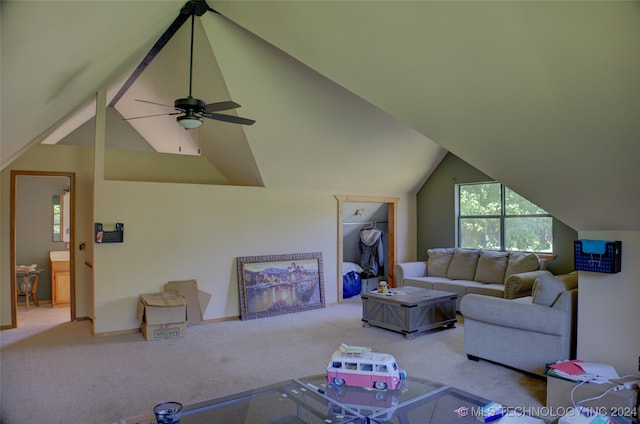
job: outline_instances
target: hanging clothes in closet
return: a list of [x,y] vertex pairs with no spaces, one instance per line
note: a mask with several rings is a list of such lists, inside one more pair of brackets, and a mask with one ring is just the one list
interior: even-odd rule
[[365,228],[360,231],[360,239],[358,244],[360,257],[360,265],[363,269],[363,275],[365,278],[378,276],[384,265],[384,249],[382,239],[384,232],[376,228]]

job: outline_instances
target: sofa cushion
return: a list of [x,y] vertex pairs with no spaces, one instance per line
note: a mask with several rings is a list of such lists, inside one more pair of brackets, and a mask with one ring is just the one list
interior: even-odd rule
[[479,283],[474,281],[466,280],[454,280],[442,278],[441,277],[440,281],[433,281],[433,289],[438,290],[455,293],[459,296],[456,301],[456,310],[459,311],[461,299],[465,298],[464,297],[472,287],[484,286],[484,283]]
[[454,248],[435,248],[427,250],[428,255],[427,268],[427,272],[428,276],[441,277],[447,277],[447,272],[454,252]]
[[449,280],[449,283],[445,282],[433,283],[433,289],[436,290],[444,291],[458,294],[459,299],[466,294],[467,289],[464,285],[450,284],[453,280]]
[[[474,320],[500,327],[504,327],[558,336],[566,336],[571,326],[571,322],[567,313],[559,310],[545,307],[527,302],[531,298],[523,298],[523,300],[513,300],[475,294],[468,294],[461,299],[460,310],[465,319],[465,323]],[[488,334],[487,343],[493,343]]]
[[495,283],[484,283],[477,286],[471,286],[467,287],[467,294],[478,294],[503,298],[504,297],[505,285],[501,283],[493,284]]
[[443,277],[426,276],[424,277],[412,277],[405,280],[406,283],[403,285],[407,285],[410,286],[412,281],[419,281],[424,282],[429,284],[442,283],[440,282],[450,283],[454,283],[453,280],[447,279],[449,278]]
[[447,273],[447,278],[458,280],[474,280],[477,265],[480,255],[480,250],[464,249],[456,248],[451,260]]
[[540,265],[539,258],[534,253],[518,252],[510,252],[507,267],[505,273],[505,279],[514,274],[519,273],[533,271],[538,270]]
[[483,250],[480,255],[475,273],[474,281],[485,283],[500,284],[504,283],[506,270],[509,256],[509,252],[494,251],[488,250]]
[[461,296],[465,295],[469,287],[483,286],[484,284],[469,280],[454,280],[442,278],[441,279],[432,281],[433,287],[434,289],[439,290],[453,292],[457,293]]
[[557,301],[561,294],[569,290],[576,288],[578,283],[578,277],[577,273],[572,273],[570,274],[560,275],[554,276],[550,274],[539,277],[534,284],[532,295],[532,302],[539,305],[551,307]]
[[[403,283],[403,286],[411,286],[424,288],[431,289],[433,288],[433,284],[430,277],[409,277],[411,278],[406,278]],[[401,289],[401,287],[398,288]]]

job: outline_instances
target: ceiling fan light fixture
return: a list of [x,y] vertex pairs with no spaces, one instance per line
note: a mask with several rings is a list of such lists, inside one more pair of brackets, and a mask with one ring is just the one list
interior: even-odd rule
[[176,119],[181,126],[186,129],[194,129],[199,127],[203,123],[203,118],[196,115],[189,114],[185,115],[179,116]]

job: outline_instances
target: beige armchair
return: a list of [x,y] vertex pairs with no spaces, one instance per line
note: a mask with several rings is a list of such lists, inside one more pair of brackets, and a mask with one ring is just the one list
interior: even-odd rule
[[575,359],[578,282],[577,273],[563,275],[543,275],[535,280],[532,296],[513,299],[509,299],[473,294],[466,295],[461,302],[461,312],[464,317],[464,351],[471,360],[484,359],[536,374],[544,374],[545,365],[555,360]]

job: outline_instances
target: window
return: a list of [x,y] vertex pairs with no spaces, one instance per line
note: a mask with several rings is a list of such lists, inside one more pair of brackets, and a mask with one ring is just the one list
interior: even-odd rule
[[370,372],[373,371],[373,364],[366,363],[362,363],[361,365],[360,363],[360,371]]
[[54,195],[53,198],[53,241],[61,241],[61,214],[60,195]]
[[545,211],[500,183],[488,183],[464,184],[457,185],[457,236],[458,246],[464,248],[479,248],[508,251],[547,252],[552,252],[553,241],[552,232],[552,216]]

